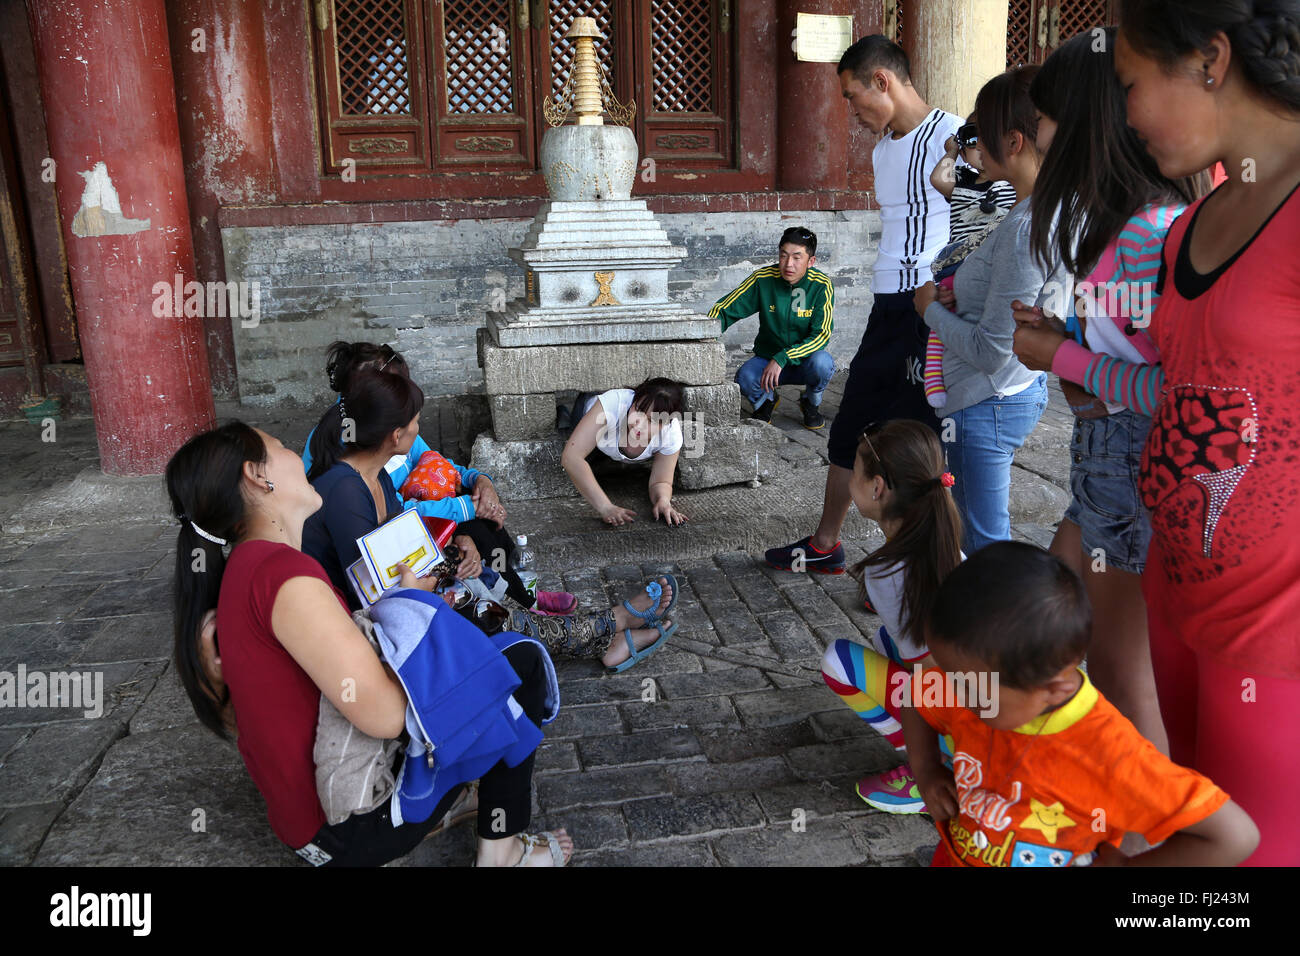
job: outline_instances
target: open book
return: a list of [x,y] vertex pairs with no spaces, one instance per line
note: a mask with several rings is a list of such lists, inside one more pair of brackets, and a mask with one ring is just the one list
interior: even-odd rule
[[429,532],[419,514],[414,509],[403,512],[357,540],[361,558],[347,569],[348,578],[364,607],[369,607],[385,592],[400,582],[399,564],[405,564],[419,578],[444,560],[444,554]]

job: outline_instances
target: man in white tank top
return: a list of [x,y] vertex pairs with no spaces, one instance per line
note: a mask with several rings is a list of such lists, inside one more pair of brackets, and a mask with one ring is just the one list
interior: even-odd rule
[[861,38],[846,51],[837,66],[842,93],[859,122],[881,138],[873,150],[876,198],[881,210],[882,231],[873,278],[874,301],[866,332],[851,364],[840,408],[833,420],[828,443],[829,470],[821,519],[815,534],[789,545],[766,551],[766,560],[774,567],[840,574],[847,566],[839,535],[851,502],[849,487],[859,437],[868,425],[894,418],[917,419],[938,430],[939,424],[923,393],[923,367],[928,328],[912,306],[913,290],[931,280],[930,265],[936,253],[950,240],[948,202],[930,183],[930,173],[944,155],[944,143],[963,124],[960,117],[928,106],[911,83],[909,59],[901,48],[881,34]]

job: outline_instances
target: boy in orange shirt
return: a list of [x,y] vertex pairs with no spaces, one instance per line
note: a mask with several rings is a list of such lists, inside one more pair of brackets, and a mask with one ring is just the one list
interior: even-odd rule
[[[1091,611],[1081,581],[1064,563],[1038,548],[1018,542],[997,542],[979,551],[950,574],[941,586],[929,623],[929,648],[938,667],[912,679],[912,707],[902,708],[901,718],[913,773],[941,836],[932,866],[1065,866],[1093,862],[1097,865],[1236,865],[1254,852],[1260,837],[1250,817],[1210,780],[1163,757],[1095,688],[1081,669],[1091,631]],[[1117,847],[1127,831],[1141,833],[1155,848],[1129,859]],[[935,732],[953,737],[952,769],[943,765]],[[978,702],[967,699],[972,687],[993,691]]]

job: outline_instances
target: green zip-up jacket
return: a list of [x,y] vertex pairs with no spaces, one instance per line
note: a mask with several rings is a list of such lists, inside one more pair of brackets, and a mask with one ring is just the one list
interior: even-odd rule
[[792,286],[784,280],[778,264],[756,270],[736,289],[718,301],[709,312],[709,316],[720,318],[723,331],[736,322],[758,312],[759,330],[753,349],[755,355],[775,361],[779,366],[798,365],[811,354],[827,346],[833,326],[833,287],[828,275],[815,268],[809,268],[803,278]]

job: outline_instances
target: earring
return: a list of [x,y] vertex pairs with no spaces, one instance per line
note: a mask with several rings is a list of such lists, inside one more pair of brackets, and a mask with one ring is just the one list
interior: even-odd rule
[[267,478],[266,483],[268,492],[274,492],[274,482]]
[[1208,87],[1213,86],[1215,81],[1213,77],[1207,76],[1205,80],[1205,85]]

